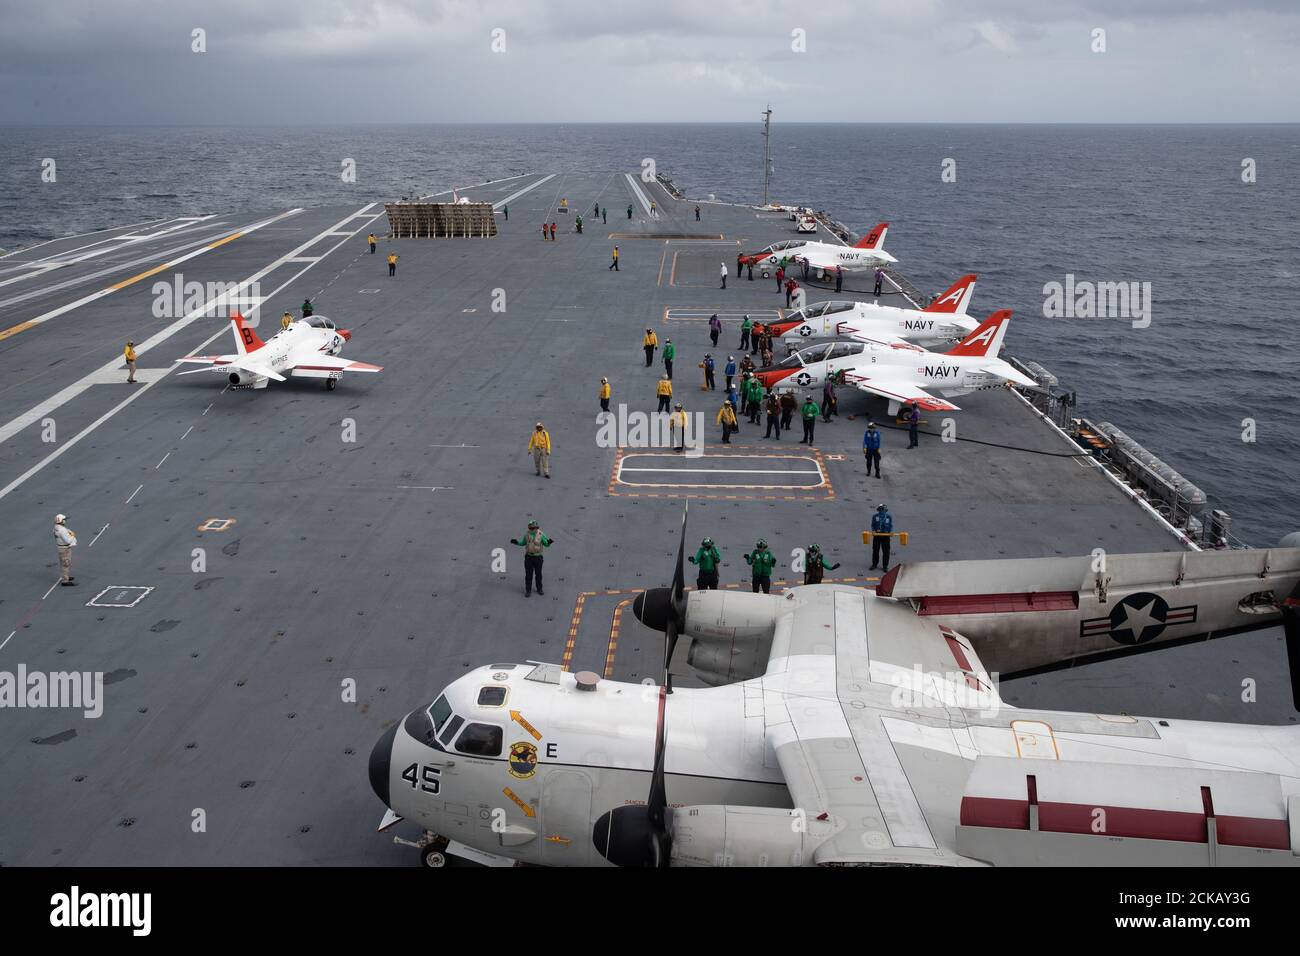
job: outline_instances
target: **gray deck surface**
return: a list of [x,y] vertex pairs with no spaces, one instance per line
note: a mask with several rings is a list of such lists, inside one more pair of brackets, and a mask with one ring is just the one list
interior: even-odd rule
[[[124,370],[76,393],[76,384],[170,323],[151,314],[157,274],[0,340],[0,427],[57,394],[71,397],[0,443],[0,631],[0,669],[106,671],[105,714],[95,721],[68,710],[0,710],[0,864],[414,864],[414,853],[373,832],[383,810],[367,785],[366,756],[384,728],[469,667],[498,660],[562,659],[582,592],[571,667],[604,670],[615,610],[639,588],[669,582],[682,489],[610,485],[616,451],[596,446],[597,380],[605,374],[629,410],[652,411],[659,368],[645,369],[639,339],[648,325],[677,344],[676,395],[709,421],[707,455],[715,455],[717,395],[702,396],[697,365],[709,342],[701,319],[664,320],[666,307],[702,313],[770,310],[785,302],[766,281],[717,283],[718,263],[793,234],[791,222],[739,208],[703,203],[703,223],[656,185],[643,187],[661,208],[656,222],[636,203],[623,175],[560,175],[512,201],[496,240],[385,240],[372,258],[363,243],[379,204],[298,255],[321,261],[283,263],[261,279],[263,333],[305,297],[354,335],[343,356],[385,365],[382,374],[347,376],[331,394],[317,382],[272,383],[265,391],[225,390],[222,376],[161,374],[219,331],[204,353],[232,351],[224,319],[200,318],[139,358],[145,385],[126,386]],[[790,549],[817,541],[841,567],[833,576],[868,579],[869,557],[859,538],[879,500],[912,537],[895,561],[1176,549],[1177,542],[1094,470],[1071,459],[928,438],[908,452],[903,433],[885,433],[884,480],[865,479],[859,453],[866,416],[884,416],[883,403],[841,391],[841,417],[817,428],[817,456],[834,490],[793,488],[807,478],[771,475],[771,490],[733,489],[712,474],[691,504],[690,543],[710,534],[724,551],[723,582],[743,581],[742,553],[765,535],[788,573]],[[1291,720],[1282,643],[1269,632],[1007,683],[1008,700],[1026,706],[1279,723]],[[122,234],[149,234],[150,225],[58,241],[0,260],[1,332],[285,210],[241,210],[53,270],[26,265]],[[303,210],[177,266],[187,281],[237,281],[257,272],[381,198],[360,196],[354,206]],[[959,435],[1049,453],[1072,449],[1013,396],[998,390],[960,398]],[[556,542],[546,557],[546,597],[522,597],[520,551],[507,543],[534,515]],[[626,615],[621,624],[612,673],[631,680],[655,673],[662,640]],[[58,588],[51,519],[62,510],[81,539],[73,560],[80,587]],[[548,424],[555,447],[550,481],[536,477],[524,446],[537,419]],[[794,434],[766,443],[747,426],[731,455],[810,455]],[[86,606],[110,585],[154,588],[131,609]],[[573,235],[571,217],[553,212],[560,196],[586,215],[598,198],[611,218]],[[462,190],[472,198],[500,202],[538,176]],[[607,270],[614,232],[646,236],[621,240],[621,271]],[[718,362],[738,343],[737,320],[728,318]],[[1258,680],[1260,704],[1239,702],[1242,678]],[[655,233],[709,235],[709,245],[649,238]],[[760,466],[780,473],[813,466],[784,457]],[[212,517],[236,519],[228,532],[197,531]],[[401,255],[397,277],[388,279],[383,256],[392,247]],[[559,222],[558,242],[540,240],[542,218]],[[496,547],[507,549],[508,573],[491,570]],[[207,572],[192,572],[193,548],[206,549]],[[206,811],[207,833],[190,831],[195,808]],[[43,418],[55,420],[57,443],[42,442]],[[356,680],[357,703],[341,701],[344,679]],[[356,442],[342,442],[343,419],[355,420]],[[495,289],[505,290],[506,312],[491,311]],[[737,465],[707,456],[708,469]]]

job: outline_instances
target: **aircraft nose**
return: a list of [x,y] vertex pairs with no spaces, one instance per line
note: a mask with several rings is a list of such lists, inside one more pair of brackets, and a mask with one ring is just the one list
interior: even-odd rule
[[375,745],[370,756],[368,766],[370,783],[375,793],[386,806],[390,805],[389,775],[392,750],[399,724],[395,723],[383,735]]
[[346,341],[350,341],[351,337],[351,333],[350,330],[344,329],[339,329],[338,334]]

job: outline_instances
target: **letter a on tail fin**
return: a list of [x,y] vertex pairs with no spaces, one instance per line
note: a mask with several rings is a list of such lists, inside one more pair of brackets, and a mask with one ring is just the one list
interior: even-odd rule
[[1003,343],[1012,313],[1010,309],[996,312],[957,345],[945,354],[953,356],[973,356],[991,358],[996,358]]
[[962,315],[966,313],[973,295],[975,285],[977,278],[977,274],[966,274],[959,279],[922,311],[933,313],[956,314]]
[[265,344],[251,327],[246,325],[242,314],[236,312],[231,319],[232,327],[235,336],[237,352],[241,355],[261,349]]
[[878,224],[872,229],[856,244],[854,248],[878,250],[882,250],[886,234],[889,226],[889,222],[883,222]]

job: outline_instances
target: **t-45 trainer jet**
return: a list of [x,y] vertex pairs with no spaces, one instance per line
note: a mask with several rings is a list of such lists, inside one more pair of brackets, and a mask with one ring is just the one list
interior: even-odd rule
[[783,258],[792,262],[807,261],[810,270],[815,271],[819,277],[838,268],[848,272],[861,272],[898,261],[882,249],[889,224],[883,221],[873,228],[854,246],[803,240],[788,240],[776,243],[757,253],[742,256],[741,262],[760,270],[764,276],[774,271]]
[[957,345],[945,352],[929,351],[898,338],[818,344],[792,354],[774,366],[756,370],[755,374],[766,389],[821,387],[829,379],[887,399],[889,414],[895,414],[904,401],[929,411],[957,411],[960,407],[939,396],[954,396],[1011,383],[1035,387],[1035,382],[998,356],[1010,322],[1011,310],[997,311]]
[[976,274],[966,274],[922,310],[908,309],[852,300],[831,300],[811,304],[766,327],[792,350],[811,339],[835,337],[881,341],[895,339],[916,344],[930,344],[946,341],[958,341],[976,329],[979,323],[967,314],[977,278]]
[[235,354],[208,356],[188,356],[178,359],[181,363],[198,364],[206,367],[178,374],[193,374],[214,369],[225,373],[230,385],[239,388],[265,388],[270,380],[285,381],[287,377],[324,379],[327,390],[333,390],[344,371],[382,372],[382,366],[339,358],[338,354],[352,335],[348,330],[337,328],[329,318],[316,315],[294,322],[264,342],[237,312],[230,320],[237,350]]

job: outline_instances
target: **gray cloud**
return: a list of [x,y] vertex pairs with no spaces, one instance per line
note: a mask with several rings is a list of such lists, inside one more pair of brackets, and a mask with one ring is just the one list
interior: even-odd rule
[[[0,123],[227,124],[482,121],[711,121],[749,119],[768,99],[784,120],[907,121],[1295,121],[1300,110],[1296,96],[1300,9],[1292,0],[1246,0],[1228,11],[1207,0],[991,0],[973,4],[947,0],[823,0],[817,3],[677,0],[635,5],[593,0],[417,2],[413,0],[170,0],[118,0],[110,5],[77,0],[34,5],[0,0],[0,77],[5,84]],[[208,53],[191,53],[191,30],[206,30]],[[1090,52],[1091,30],[1106,30],[1107,53]],[[806,30],[807,53],[792,52],[791,30]],[[505,29],[506,53],[491,52],[491,30]]]

